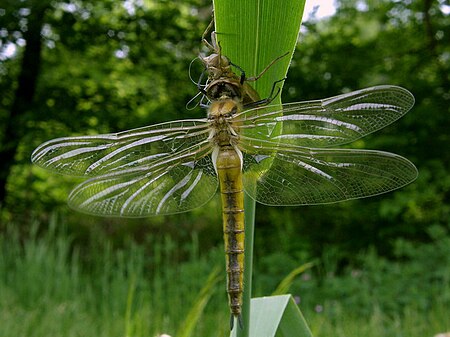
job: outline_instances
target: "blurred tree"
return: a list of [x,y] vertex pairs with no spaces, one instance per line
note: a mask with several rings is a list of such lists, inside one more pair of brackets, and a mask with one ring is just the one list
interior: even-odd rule
[[[11,45],[19,43],[19,38],[26,42],[23,52],[20,69],[14,94],[9,111],[5,111],[0,150],[0,206],[4,200],[6,195],[6,184],[11,168],[15,162],[15,156],[20,140],[23,136],[24,128],[26,121],[30,116],[26,117],[25,113],[29,113],[32,109],[38,76],[41,66],[41,32],[44,22],[44,15],[49,5],[49,1],[32,0],[20,3],[13,1],[8,2],[9,7],[5,10],[4,16],[16,17],[19,21],[14,20],[1,29],[7,32],[12,30],[11,35],[15,41],[2,41],[2,44]],[[18,22],[18,27],[13,24]]]
[[400,154],[412,160],[419,168],[419,179],[411,185],[396,192],[364,200],[357,200],[334,205],[278,209],[271,209],[268,217],[265,211],[259,213],[261,222],[268,222],[275,218],[296,224],[285,225],[303,239],[292,243],[293,247],[299,247],[307,243],[312,244],[315,254],[321,254],[325,246],[336,245],[341,253],[350,259],[354,252],[374,243],[384,253],[390,252],[393,238],[400,236],[415,239],[426,239],[425,228],[435,223],[449,227],[450,152],[446,150],[449,142],[450,112],[449,59],[450,52],[449,5],[443,1],[382,1],[340,0],[334,16],[321,20],[311,19],[304,23],[303,33],[287,79],[284,94],[284,101],[294,101],[332,96],[339,93],[378,84],[396,84],[408,89],[416,96],[416,105],[408,115],[391,126],[356,142],[350,146],[378,149]]

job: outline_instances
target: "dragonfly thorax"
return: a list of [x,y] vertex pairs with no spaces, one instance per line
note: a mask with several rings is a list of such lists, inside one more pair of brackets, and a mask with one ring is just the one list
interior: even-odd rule
[[208,111],[208,117],[211,123],[213,124],[220,123],[218,124],[226,123],[230,123],[226,120],[242,110],[242,103],[237,99],[228,98],[226,99],[222,99],[213,101],[210,105]]
[[208,116],[210,123],[210,139],[215,146],[223,147],[224,146],[234,146],[237,142],[238,135],[236,128],[237,126],[232,123],[232,117],[234,115],[242,110],[242,104],[236,99],[222,99],[224,100],[213,101],[209,107]]
[[243,160],[243,155],[237,146],[239,140],[238,125],[233,120],[234,115],[242,110],[242,103],[236,99],[230,99],[230,98],[212,102],[209,108],[208,117],[210,130],[209,139],[213,147],[212,155],[212,160],[216,173],[218,173],[218,160],[225,156],[227,162],[234,167],[238,167],[242,170]]

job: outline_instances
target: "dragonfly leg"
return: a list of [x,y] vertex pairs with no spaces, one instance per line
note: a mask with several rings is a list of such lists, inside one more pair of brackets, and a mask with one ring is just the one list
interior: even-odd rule
[[282,58],[289,54],[289,52],[288,52],[284,54],[271,61],[263,70],[261,73],[256,76],[251,77],[247,78],[244,70],[239,66],[231,62],[229,63],[233,66],[238,69],[241,73],[240,79],[240,83],[242,84],[246,81],[255,81],[259,79],[272,65]]
[[281,59],[289,54],[289,52],[286,52],[286,53],[278,57],[273,60],[256,76],[251,77],[246,79],[248,81],[255,81],[259,79],[272,65]]
[[230,65],[234,66],[236,68],[241,72],[240,79],[240,84],[242,84],[247,80],[245,72],[241,67],[231,62],[230,61]]
[[267,98],[245,104],[244,107],[245,109],[266,105],[273,101],[278,95],[279,94],[281,89],[276,85],[279,83],[285,81],[286,78],[284,78],[274,82],[270,93],[268,97]]
[[[202,43],[211,51],[215,52],[217,48],[216,40],[215,39],[215,35],[214,37],[212,36],[214,33],[213,29],[214,25],[214,13],[213,11],[211,21],[202,35]],[[211,33],[211,44],[207,39],[206,37],[210,31]]]

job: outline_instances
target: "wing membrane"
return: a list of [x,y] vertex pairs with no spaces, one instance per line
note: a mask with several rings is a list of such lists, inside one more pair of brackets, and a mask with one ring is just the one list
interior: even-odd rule
[[[257,155],[247,156],[244,165],[246,172],[244,176],[244,187],[247,193],[258,202],[269,205],[301,205],[331,203],[352,199],[372,196],[391,191],[412,182],[417,176],[417,171],[414,165],[406,159],[397,155],[380,151],[343,149],[307,149],[279,148],[271,151],[261,152]],[[266,170],[269,162],[270,169]]]
[[364,89],[321,100],[307,101],[303,102],[283,104],[281,111],[279,106],[260,107],[245,111],[234,118],[235,123],[240,126],[240,133],[245,137],[271,141],[286,145],[293,145],[305,147],[319,148],[339,145],[351,142],[388,125],[404,115],[414,105],[414,96],[408,91],[400,87],[384,85]]
[[205,155],[196,161],[180,163],[176,161],[172,163],[163,162],[150,167],[141,167],[92,178],[78,185],[71,193],[69,197],[69,205],[73,208],[82,212],[95,215],[127,217],[142,217],[156,215],[163,215],[184,212],[201,206],[211,199],[217,190],[218,182],[210,157]]
[[150,166],[167,158],[177,153],[192,153],[193,158],[198,150],[206,144],[209,131],[207,121],[202,119],[169,122],[117,133],[92,136],[70,137],[54,139],[40,145],[32,154],[32,161],[36,164],[49,170],[64,174],[80,176],[97,176],[113,172],[118,172],[132,168]]

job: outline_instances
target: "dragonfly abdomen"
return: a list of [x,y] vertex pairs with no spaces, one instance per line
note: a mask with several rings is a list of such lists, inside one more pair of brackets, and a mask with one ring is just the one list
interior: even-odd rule
[[239,153],[231,145],[220,147],[216,163],[216,168],[220,183],[220,190],[222,202],[223,218],[223,226],[226,256],[227,282],[227,290],[229,298],[230,310],[234,316],[239,316],[241,312],[243,285],[244,259],[244,196],[242,180],[241,158]]

